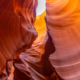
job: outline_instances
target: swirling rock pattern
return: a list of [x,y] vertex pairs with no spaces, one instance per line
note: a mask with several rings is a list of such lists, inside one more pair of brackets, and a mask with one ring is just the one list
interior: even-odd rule
[[[47,2],[46,4],[47,10],[47,14],[45,18],[48,32],[49,32],[49,35],[48,34],[46,34],[49,38],[49,36],[50,35],[52,39],[53,40],[52,47],[54,42],[55,49],[54,51],[54,46],[51,53],[49,52],[48,52],[50,49],[50,47],[48,47],[48,51],[45,54],[46,49],[44,48],[46,48],[46,44],[48,40],[49,39],[44,40],[44,46],[40,44],[37,47],[37,45],[31,49],[26,50],[26,52],[25,52],[20,55],[20,59],[24,61],[21,62],[26,65],[28,69],[31,73],[33,79],[36,80],[54,80],[54,76],[50,77],[48,73],[46,77],[45,74],[45,70],[46,72],[47,73],[47,70],[46,68],[51,69],[50,64],[49,62],[49,65],[44,65],[46,64],[48,64],[48,57],[50,60],[52,65],[53,66],[60,77],[65,80],[77,80],[75,79],[79,80],[80,79],[79,74],[79,67],[78,70],[76,70],[79,65],[79,50],[80,52],[79,47],[80,47],[79,40],[79,35],[78,33],[80,28],[79,27],[80,16],[79,13],[79,5],[80,1],[76,0],[73,1],[73,4],[72,1],[73,0],[54,0],[54,2]],[[50,56],[50,59],[49,57],[50,54],[54,52],[55,50],[55,53]],[[18,69],[23,68],[18,68],[21,64],[18,66],[15,64]],[[45,69],[44,70],[44,66],[46,66]],[[52,73],[51,71],[48,72],[49,74],[49,72]],[[72,36],[75,35],[76,37]],[[26,53],[26,57],[25,55]],[[45,55],[47,56],[44,56]],[[44,61],[44,64],[43,63]]]
[[[40,42],[36,44],[32,45],[33,46],[29,49],[26,49],[26,51],[21,53],[19,56],[19,60],[17,62],[16,60],[14,64],[17,69],[26,74],[27,71],[30,72],[30,76],[31,75],[33,80],[57,80],[56,74],[54,73],[52,67],[51,69],[51,65],[49,59],[49,55],[55,51],[54,44],[53,46],[52,40],[49,34],[47,32],[47,34],[43,42]],[[16,78],[16,76],[14,76],[15,79],[13,80],[22,80],[19,78],[19,74]],[[17,72],[16,70],[15,72]]]
[[19,54],[19,50],[20,52],[25,50],[25,48],[30,48],[30,47],[35,39],[36,39],[37,35],[37,33],[35,29],[33,24],[34,24],[36,13],[35,15],[35,11],[37,4],[37,2],[33,2],[37,0],[32,1],[34,0],[0,0],[0,74],[1,76],[2,72],[6,66],[8,61],[12,60],[17,53],[17,57]]
[[[6,74],[5,69],[6,65],[7,67],[7,62],[13,59],[16,53],[17,54],[19,50],[20,52],[18,53],[21,53],[19,56],[18,60],[15,60],[14,63],[15,68],[19,70],[21,72],[30,79],[39,80],[58,80],[57,77],[55,79],[56,74],[52,71],[54,71],[53,67],[54,67],[56,71],[61,78],[65,80],[80,80],[80,61],[79,57],[80,51],[79,46],[80,48],[80,36],[79,32],[80,28],[80,5],[80,0],[53,0],[49,2],[46,3],[46,9],[47,13],[45,18],[47,29],[46,37],[45,38],[43,42],[32,44],[35,39],[37,35],[37,33],[34,28],[33,23],[34,23],[36,14],[35,13],[36,3],[35,5],[35,0],[4,0],[2,1],[0,0],[0,35],[1,33],[0,40],[0,63],[3,63],[1,64],[0,65],[0,74],[2,74],[2,70],[4,74]],[[14,77],[15,80],[20,80],[19,76],[21,75],[16,76],[19,78],[15,79]],[[4,76],[2,76],[1,80],[5,80]],[[25,78],[24,80],[27,78],[25,76]],[[30,5],[34,4],[33,5],[33,6]],[[30,48],[28,49],[25,48]],[[46,0],[48,1],[50,0]],[[34,9],[33,7],[34,5]]]
[[47,26],[52,37],[54,44],[56,50],[54,54],[51,55],[50,60],[57,73],[59,74],[59,76],[65,80],[80,80],[80,57],[79,59],[80,51],[80,0],[57,0],[54,2],[50,2],[46,3],[47,10],[46,21]]

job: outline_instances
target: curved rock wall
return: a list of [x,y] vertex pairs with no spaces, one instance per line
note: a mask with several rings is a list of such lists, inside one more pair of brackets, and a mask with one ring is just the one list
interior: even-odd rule
[[[25,50],[25,48],[30,48],[33,42],[36,38],[37,37],[37,33],[35,29],[33,24],[34,24],[36,14],[35,13],[37,12],[35,12],[37,4],[37,2],[35,2],[32,0],[0,0],[0,74],[1,76],[2,72],[6,66],[8,61],[12,60],[15,57],[13,56],[17,57],[20,53],[20,52]],[[14,55],[17,54],[17,56]]]
[[79,59],[80,51],[80,32],[79,34],[80,30],[80,0],[57,0],[54,2],[47,2],[46,5],[47,9],[46,22],[48,28],[53,40],[54,44],[56,50],[55,53],[50,56],[50,59],[51,63],[55,69],[59,76],[65,80],[79,80],[80,78],[80,57]]
[[[22,75],[18,75],[17,78],[14,75],[14,79],[17,80],[21,78],[18,76],[22,76],[23,74],[26,76],[25,79],[27,78],[37,80],[56,80],[57,78],[55,73],[54,72],[54,68],[59,76],[63,79],[66,80],[79,80],[80,78],[80,73],[79,69],[80,65],[80,58],[79,60],[80,51],[79,46],[80,48],[80,36],[79,32],[80,28],[80,5],[80,1],[78,0],[56,0],[50,1],[46,3],[46,11],[47,13],[45,18],[47,29],[46,37],[45,37],[44,41],[39,43],[34,43],[32,46],[33,41],[36,39],[37,35],[37,33],[34,27],[34,23],[36,14],[35,11],[37,4],[36,0],[0,0],[0,57],[0,63],[3,63],[1,64],[0,65],[0,75],[5,73],[6,70],[4,70],[10,60],[12,60],[15,56],[14,64],[15,68],[19,70],[19,71],[23,73]],[[1,78],[0,76],[1,80],[5,80],[4,76],[2,77]],[[8,67],[9,69],[9,64]]]

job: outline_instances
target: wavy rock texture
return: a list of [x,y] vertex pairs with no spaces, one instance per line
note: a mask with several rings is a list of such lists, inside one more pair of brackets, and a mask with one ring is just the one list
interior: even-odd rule
[[[19,60],[14,62],[15,67],[21,71],[22,72],[26,74],[27,70],[28,70],[29,73],[30,71],[33,80],[55,80],[53,79],[58,80],[55,78],[57,78],[55,73],[54,73],[52,68],[50,67],[52,67],[49,60],[49,55],[55,51],[54,45],[53,45],[51,37],[50,38],[49,34],[47,34],[44,41],[33,45],[32,46],[30,49],[26,49],[26,51],[21,53],[19,57]],[[14,74],[14,80],[21,80],[20,78],[15,79],[17,78],[16,77]],[[19,77],[19,76],[20,75],[16,76]],[[15,71],[16,73],[16,70]]]
[[[46,44],[49,38],[45,39],[41,44],[34,46],[30,49],[27,50],[21,54],[19,58],[20,58],[21,62],[26,65],[28,69],[31,74],[33,79],[36,80],[56,80],[54,75],[50,76],[49,76],[50,74],[48,73],[53,73],[50,65],[53,64],[52,65],[55,69],[58,75],[64,80],[79,80],[80,78],[80,61],[79,57],[80,49],[79,50],[80,44],[80,36],[79,32],[80,28],[80,9],[79,4],[80,6],[80,1],[78,0],[59,0],[55,0],[52,2],[47,2],[46,5],[47,13],[45,18],[47,27],[49,34],[45,34],[49,37],[50,34],[52,40],[53,40],[51,44],[52,44],[52,47],[54,42],[55,49],[53,46],[53,49],[50,44],[50,47],[47,44],[48,48],[46,53]],[[21,64],[18,66],[16,63],[15,65],[19,70],[19,68],[18,68]],[[55,53],[53,54],[50,53],[54,53],[53,52],[55,51]],[[50,60],[50,62],[49,62],[48,57]],[[25,69],[24,71],[22,70],[24,73]],[[49,71],[46,70],[48,70],[49,68]],[[51,42],[51,40],[49,41]],[[43,45],[44,43],[44,47]],[[50,49],[52,48],[52,50]],[[50,58],[49,57],[50,54]],[[46,75],[45,73],[46,71]],[[47,56],[44,56],[45,55]],[[51,64],[50,63],[51,61]],[[46,65],[47,64],[49,65]],[[21,67],[20,68],[22,69]],[[48,69],[47,68],[48,66]]]
[[[0,61],[1,65],[0,63],[0,73],[1,75],[3,70],[3,74],[6,74],[5,66],[6,68],[7,64],[6,64],[10,59],[11,61],[16,53],[17,55],[16,57],[15,55],[14,65],[15,69],[14,76],[14,80],[23,80],[21,79],[27,80],[25,79],[34,80],[60,80],[59,77],[60,76],[63,80],[79,80],[80,78],[80,61],[79,56],[80,48],[79,50],[80,44],[80,33],[79,35],[80,26],[79,28],[80,22],[80,0],[54,0],[46,3],[46,9],[47,13],[45,18],[47,29],[46,37],[45,38],[43,42],[37,43],[32,44],[35,39],[37,35],[37,34],[34,28],[33,24],[35,20],[35,11],[36,5],[34,1],[32,2],[32,0],[4,0],[2,1],[0,0],[0,35],[1,33],[0,40],[0,51],[1,49],[0,57],[1,55]],[[59,76],[57,76],[55,72],[54,71],[54,67],[56,71]],[[2,75],[1,80],[5,80],[3,76]],[[32,3],[34,7],[34,11],[33,9],[32,5]],[[18,55],[20,56],[18,57],[20,58],[16,59]],[[8,67],[9,69],[9,64]]]
[[79,34],[80,30],[80,0],[59,0],[58,2],[58,0],[55,2],[50,2],[46,3],[47,10],[46,21],[47,26],[52,37],[54,44],[56,50],[55,53],[50,56],[50,59],[51,63],[55,69],[59,76],[65,80],[80,80],[80,57],[79,59],[80,51],[80,32]]
[[[50,63],[49,58],[50,54],[54,52],[55,50],[54,45],[53,45],[51,37],[49,33],[47,31],[45,39],[44,38],[44,42],[41,38],[39,41],[39,38],[38,37],[37,43],[35,42],[30,49],[26,49],[26,51],[21,53],[19,56],[19,60],[15,60],[14,65],[16,69],[15,68],[14,75],[14,80],[22,80],[23,78],[23,77],[19,77],[21,75],[22,76],[22,72],[23,73],[27,76],[25,77],[24,75],[24,79],[25,80],[27,79],[25,78],[28,77],[28,79],[41,80],[58,80],[58,78],[53,69],[52,68],[51,64]],[[27,70],[30,74],[28,76],[27,74]],[[43,26],[40,26],[40,28],[42,27],[45,28]],[[37,28],[37,29],[41,30],[38,28]],[[43,25],[42,23],[41,25]],[[21,74],[19,74],[20,72]],[[40,41],[41,40],[41,43]],[[30,75],[32,76],[29,76]]]
[[[30,48],[33,42],[36,38],[37,37],[37,33],[35,29],[33,24],[34,24],[36,13],[35,15],[35,11],[37,4],[38,3],[31,0],[30,1],[26,0],[0,0],[0,75],[4,74],[2,72],[2,71],[4,72],[3,70],[6,68],[7,64],[7,62],[13,59],[14,57],[14,55],[15,57],[16,58],[20,53],[21,51],[25,51],[25,48]],[[3,79],[2,79],[0,80],[5,80]],[[16,55],[18,55],[16,56],[15,55]]]

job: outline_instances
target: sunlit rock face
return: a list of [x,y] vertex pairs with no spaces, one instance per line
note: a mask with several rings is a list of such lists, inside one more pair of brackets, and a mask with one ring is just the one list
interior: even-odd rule
[[[46,32],[46,25],[44,17],[45,17],[46,13],[46,11],[45,11],[40,15],[36,16],[36,20],[34,24],[36,29],[38,33],[38,37],[34,43],[31,48],[27,49],[25,50],[27,51],[22,52],[19,56],[19,60],[14,62],[14,64],[15,68],[22,72],[23,73],[28,77],[30,78],[28,79],[41,80],[46,80],[55,79],[56,74],[54,73],[53,72],[53,68],[52,70],[51,65],[49,61],[49,55],[55,51],[54,45],[53,45],[51,37],[48,32],[47,30]],[[15,74],[19,72],[16,70],[15,69],[14,78],[16,80],[21,80],[21,77],[20,79],[19,74],[16,78]],[[26,73],[29,72],[31,76],[28,76],[30,75]]]
[[[37,0],[0,0],[0,51],[0,63],[3,63],[1,64],[0,65],[0,76],[1,80],[6,80],[6,78],[10,72],[10,68],[12,64],[10,62],[15,56],[14,65],[15,69],[14,74],[14,80],[24,80],[28,79],[33,80],[31,79],[38,80],[60,80],[59,77],[59,76],[64,80],[80,80],[80,57],[79,59],[80,51],[80,33],[79,35],[80,27],[80,5],[80,1],[78,0],[47,0],[46,7],[46,12],[45,12],[38,16],[37,17],[35,11],[37,4]],[[37,34],[38,31],[38,37],[36,40]],[[56,72],[55,74],[54,69],[54,67]],[[4,76],[5,73],[6,77]],[[34,43],[34,44],[31,43],[35,42]],[[45,20],[44,18],[45,16]],[[35,28],[34,27],[35,24]],[[6,66],[6,70],[5,68]]]
[[55,53],[50,56],[50,60],[52,64],[59,76],[65,80],[80,80],[80,57],[79,59],[80,51],[80,32],[79,34],[80,30],[80,0],[73,0],[75,1],[71,0],[53,0],[52,2],[50,1],[46,3],[47,14],[46,17],[46,24],[52,37],[54,45],[56,50]]
[[38,36],[35,42],[40,42],[44,40],[46,33],[46,27],[45,18],[44,18],[46,15],[46,11],[44,11],[41,15],[37,15],[36,18],[34,26],[35,26],[37,33],[38,31]]
[[[16,61],[14,62],[15,68],[16,68],[20,71],[23,72],[26,76],[29,74],[25,73],[28,71],[31,75],[33,77],[31,77],[27,76],[31,79],[32,78],[32,79],[37,80],[54,80],[58,78],[54,72],[51,66],[49,59],[50,54],[54,52],[55,50],[54,46],[52,42],[52,39],[48,31],[46,31],[46,25],[44,17],[46,16],[46,12],[45,11],[40,15],[36,16],[36,19],[35,24],[34,24],[36,29],[38,33],[38,37],[30,49],[26,49],[26,51],[21,53],[19,56],[19,60],[16,62]],[[16,80],[21,80],[21,77],[20,79],[18,74],[17,78],[15,75],[14,78],[16,79],[14,80],[18,79]],[[18,72],[16,71],[18,70],[15,70],[15,74],[14,75]]]
[[[35,12],[37,4],[37,2],[33,2],[33,0],[28,1],[30,0],[0,0],[0,75],[1,75],[3,75],[4,76],[4,74],[2,74],[2,70],[3,71],[5,67],[6,69],[7,63],[7,62],[13,59],[14,57],[15,56],[15,59],[19,54],[20,52],[25,50],[25,48],[30,48],[33,42],[36,38],[37,37],[37,33],[35,29],[33,24],[34,24],[35,19],[36,15]],[[2,78],[1,77],[1,76],[0,76],[1,79],[1,80],[5,80]],[[16,53],[17,55],[16,57],[15,55]]]

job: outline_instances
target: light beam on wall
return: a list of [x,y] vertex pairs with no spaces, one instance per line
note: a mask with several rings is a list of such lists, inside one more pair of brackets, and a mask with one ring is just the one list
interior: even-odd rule
[[46,6],[45,7],[46,0],[38,0],[38,6],[36,12],[37,15],[41,15],[45,10]]

